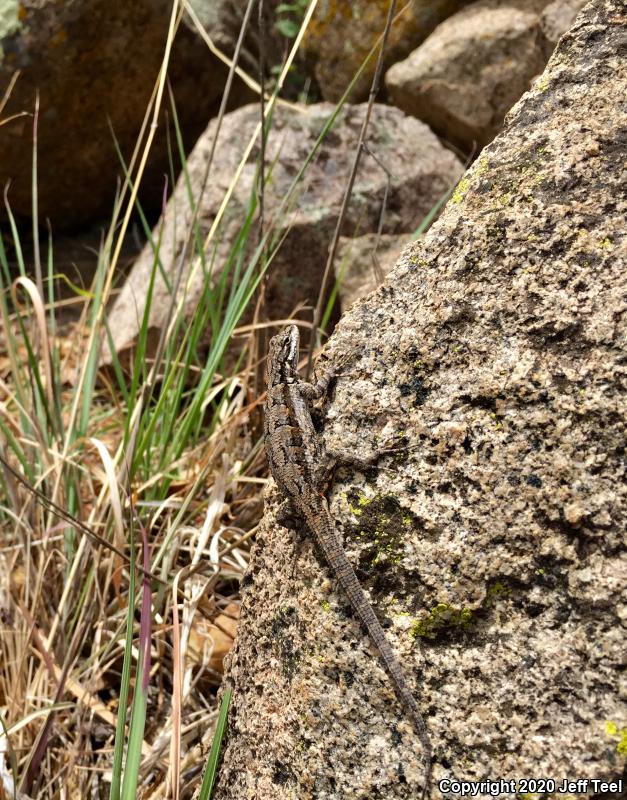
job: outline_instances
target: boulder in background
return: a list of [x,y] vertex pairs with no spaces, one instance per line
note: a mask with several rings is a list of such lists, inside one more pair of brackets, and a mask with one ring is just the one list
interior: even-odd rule
[[[443,146],[425,124],[390,106],[375,105],[366,142],[378,161],[363,153],[343,231],[347,237],[377,231],[390,173],[389,195],[384,215],[383,234],[412,233],[444,193],[458,181],[464,167],[457,157]],[[366,107],[365,105],[345,106],[308,169],[290,205],[276,221],[276,236],[286,238],[272,262],[266,294],[266,313],[272,318],[287,318],[299,303],[315,304]],[[266,165],[272,164],[271,175],[266,187],[265,220],[273,220],[296,175],[334,109],[329,103],[298,108],[279,106],[275,109],[266,147]],[[198,220],[200,237],[204,239],[211,227],[242,156],[259,121],[259,108],[254,104],[228,114],[224,119],[209,183],[201,200]],[[154,260],[152,245],[147,244],[138,258],[109,315],[109,323],[118,354],[134,344],[145,307],[145,296]],[[243,169],[219,231],[206,257],[213,260],[212,277],[217,280],[241,229],[254,187],[259,153],[257,144]],[[185,179],[181,176],[162,219],[160,259],[166,274],[173,278],[193,215]],[[217,124],[212,121],[197,143],[188,160],[188,173],[193,196],[198,197]],[[151,307],[149,328],[159,331],[167,317],[171,295],[168,287],[158,272]],[[184,314],[188,319],[193,315],[204,285],[202,270],[197,269],[185,298]],[[186,285],[193,259],[187,259],[180,286]],[[251,248],[258,243],[253,235]]]
[[439,25],[429,38],[404,60],[397,63],[388,70],[385,79],[391,103],[424,121],[439,135],[467,153],[476,152],[492,140],[501,128],[506,113],[529,87],[534,77],[542,71],[555,45],[556,39],[572,21],[577,1],[557,0],[549,6],[542,0],[480,0],[455,14]]
[[[115,174],[124,175],[115,148],[114,135],[128,164],[159,71],[165,47],[171,7],[169,0],[78,0],[58,3],[51,0],[30,0],[4,4],[0,17],[0,99],[7,90],[16,71],[19,75],[1,115],[3,119],[26,112],[0,126],[0,187],[10,181],[9,200],[15,214],[28,218],[31,213],[32,115],[37,91],[40,101],[38,132],[38,197],[40,218],[50,218],[56,230],[74,228],[109,213],[115,193]],[[188,25],[179,25],[168,72],[185,141],[192,144],[219,105],[227,69]],[[140,196],[147,207],[160,208],[165,176],[169,173],[164,112]],[[216,27],[210,33],[232,54],[237,27],[228,2],[221,0],[215,8]],[[253,95],[236,80],[231,103],[237,105]],[[167,92],[162,106],[171,117]],[[223,9],[229,18],[222,24]]]
[[[389,4],[388,0],[320,0],[303,43],[305,53],[311,65],[323,98],[330,101],[339,100],[371,49],[384,31]],[[391,30],[385,56],[385,66],[390,65],[407,55],[431,33],[439,23],[464,5],[467,0],[413,0],[409,3],[397,3],[397,12],[406,6],[402,14],[398,14]],[[356,83],[350,98],[354,102],[365,99],[368,95],[375,69],[376,53]]]

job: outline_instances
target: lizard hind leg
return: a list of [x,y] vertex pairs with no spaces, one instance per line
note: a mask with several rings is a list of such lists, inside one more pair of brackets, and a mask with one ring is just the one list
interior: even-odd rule
[[381,470],[392,473],[396,471],[378,463],[381,459],[391,456],[396,456],[403,451],[399,448],[392,447],[388,445],[384,445],[373,450],[369,453],[365,455],[360,454],[354,450],[334,449],[327,452],[327,457],[332,460],[335,465],[340,468],[344,467],[357,469],[362,472],[367,472],[374,469]]
[[369,455],[363,456],[354,451],[342,450],[334,450],[328,455],[334,466],[343,467],[354,467],[361,471],[365,471],[372,470],[377,464],[378,460],[390,452],[387,450],[376,451]]
[[319,463],[316,468],[316,473],[314,477],[314,483],[316,491],[322,496],[326,497],[327,490],[333,481],[336,465],[336,459],[329,456],[325,453],[323,458],[321,458]]
[[366,472],[373,469],[377,466],[377,462],[382,456],[387,455],[389,451],[378,451],[369,456],[361,456],[353,451],[333,450],[331,452],[325,449],[323,457],[320,458],[315,478],[315,484],[317,491],[321,494],[325,495],[328,488],[333,482],[336,470],[345,467],[352,467],[362,472]]
[[291,499],[285,498],[276,510],[275,517],[278,524],[285,528],[294,529],[298,528],[301,518]]

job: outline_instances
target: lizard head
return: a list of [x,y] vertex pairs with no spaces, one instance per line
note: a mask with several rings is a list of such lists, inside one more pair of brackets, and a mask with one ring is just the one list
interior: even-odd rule
[[270,340],[266,371],[266,378],[268,387],[293,379],[297,374],[299,350],[299,332],[296,325],[289,325]]

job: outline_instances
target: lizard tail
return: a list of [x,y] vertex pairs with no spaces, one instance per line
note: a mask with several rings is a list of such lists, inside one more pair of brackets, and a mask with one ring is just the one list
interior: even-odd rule
[[420,739],[423,751],[424,781],[422,800],[426,800],[430,795],[432,763],[432,748],[427,728],[422,715],[405,679],[398,661],[391,647],[383,629],[373,610],[345,553],[341,542],[330,519],[324,521],[324,514],[305,514],[307,521],[330,566],[334,569],[339,582],[377,649],[399,697],[411,716],[414,727]]
[[[363,607],[363,613],[357,612],[360,618],[378,649],[382,660],[394,684],[397,693],[410,715],[414,728],[420,739],[423,751],[424,783],[421,799],[426,800],[430,795],[433,751],[425,721],[403,675],[400,665],[378,620],[363,591],[359,588],[368,607]],[[374,620],[374,626],[370,623]]]

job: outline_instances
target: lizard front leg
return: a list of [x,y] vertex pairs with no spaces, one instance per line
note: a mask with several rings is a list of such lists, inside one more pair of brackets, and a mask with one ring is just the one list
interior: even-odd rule
[[298,385],[301,395],[310,403],[320,399],[327,394],[328,388],[335,375],[334,370],[326,370],[313,384],[305,381],[300,381]]

